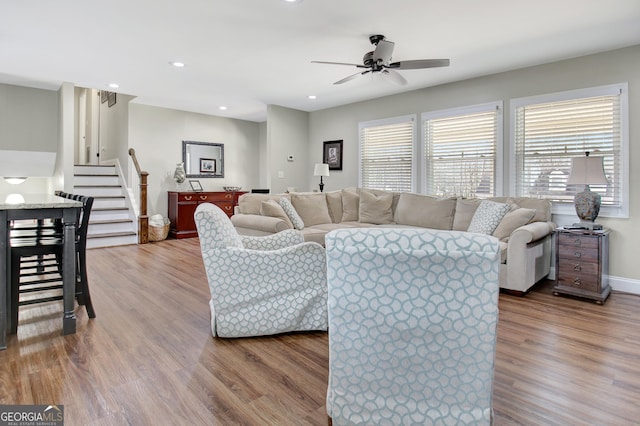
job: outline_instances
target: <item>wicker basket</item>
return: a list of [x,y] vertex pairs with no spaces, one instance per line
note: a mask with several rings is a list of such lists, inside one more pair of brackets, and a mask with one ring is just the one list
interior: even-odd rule
[[153,242],[157,241],[161,241],[166,239],[168,235],[170,224],[169,220],[165,218],[165,223],[163,227],[158,226],[154,226],[150,225],[148,228],[148,235],[149,241]]

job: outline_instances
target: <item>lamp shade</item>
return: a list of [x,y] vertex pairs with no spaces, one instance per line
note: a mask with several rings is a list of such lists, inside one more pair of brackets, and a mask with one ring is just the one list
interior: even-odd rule
[[314,176],[329,176],[329,165],[325,163],[316,163],[314,169]]
[[588,155],[584,157],[578,157],[572,158],[572,166],[570,175],[567,181],[567,184],[582,184],[586,185],[597,184],[605,185],[609,183],[604,172],[603,161],[603,157],[592,157]]

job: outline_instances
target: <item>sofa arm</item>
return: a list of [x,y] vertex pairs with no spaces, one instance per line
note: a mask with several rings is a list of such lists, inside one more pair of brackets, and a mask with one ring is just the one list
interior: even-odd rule
[[277,233],[291,228],[284,220],[274,217],[251,214],[236,214],[231,217],[231,221],[235,227],[251,229],[269,233]]
[[552,233],[552,232],[556,225],[551,222],[534,222],[515,229],[511,234],[509,238],[509,245],[513,242],[527,244],[541,239]]
[[502,277],[500,287],[523,294],[527,292],[535,283],[549,274],[551,261],[551,234],[556,225],[552,222],[535,222],[520,227],[513,231],[508,241],[505,281]]

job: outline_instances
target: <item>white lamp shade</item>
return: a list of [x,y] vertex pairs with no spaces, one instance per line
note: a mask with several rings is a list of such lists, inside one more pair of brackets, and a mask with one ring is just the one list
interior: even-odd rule
[[329,165],[325,163],[316,163],[314,169],[314,176],[329,176]]
[[604,172],[603,161],[603,157],[598,157],[587,156],[572,158],[572,166],[570,175],[567,181],[568,186],[570,184],[599,185],[597,184],[605,185],[609,183]]

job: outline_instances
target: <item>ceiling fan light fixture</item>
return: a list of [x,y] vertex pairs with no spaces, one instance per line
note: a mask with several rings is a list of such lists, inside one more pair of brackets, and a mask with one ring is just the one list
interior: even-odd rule
[[348,76],[333,83],[336,84],[342,84],[362,75],[380,73],[393,83],[404,86],[408,83],[406,79],[394,70],[410,70],[449,66],[450,62],[449,59],[423,59],[395,62],[391,62],[395,43],[387,40],[384,35],[374,34],[369,37],[370,43],[375,46],[375,49],[366,53],[363,57],[362,64],[322,61],[311,61],[312,63],[350,66],[366,70]]

